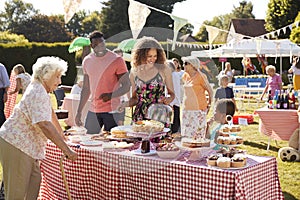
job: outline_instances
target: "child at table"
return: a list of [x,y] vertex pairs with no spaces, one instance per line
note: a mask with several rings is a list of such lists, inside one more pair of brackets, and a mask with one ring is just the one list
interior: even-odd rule
[[[211,146],[212,144],[213,146],[216,140],[219,135],[218,131],[222,128],[220,127],[228,122],[227,121],[226,119],[228,115],[231,116],[233,116],[236,110],[234,102],[233,103],[232,99],[221,99],[216,102],[216,103],[214,112],[213,117],[208,120],[207,123],[207,127],[206,138],[210,138],[211,142]],[[219,145],[216,145],[217,146],[213,149],[219,149]]]
[[269,93],[267,94],[270,94],[270,98],[274,99],[273,98],[276,90],[281,90],[282,88],[282,81],[281,77],[277,72],[276,74],[276,70],[275,66],[271,65],[268,65],[266,68],[266,72],[269,76],[266,81],[266,85],[264,90],[260,98],[262,101],[264,94],[268,91]]
[[25,67],[21,64],[18,64],[13,67],[13,72],[15,73],[16,81],[16,86],[14,90],[9,92],[10,95],[17,93],[22,89],[22,93],[23,95],[27,87],[30,83],[31,82],[31,78],[30,74],[29,74],[25,71]]
[[230,87],[228,87],[229,79],[230,78],[226,75],[222,75],[219,79],[219,85],[220,87],[216,89],[216,92],[214,97],[215,99],[215,104],[218,100],[223,99],[230,99],[234,102],[236,111],[238,111],[236,104],[236,102],[234,98],[234,93],[232,88]]

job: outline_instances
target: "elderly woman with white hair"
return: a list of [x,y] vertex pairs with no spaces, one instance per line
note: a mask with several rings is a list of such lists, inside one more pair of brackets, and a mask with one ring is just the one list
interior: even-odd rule
[[27,88],[20,101],[15,107],[12,114],[1,127],[0,132],[0,159],[3,171],[3,178],[5,189],[5,199],[37,199],[39,191],[41,179],[40,165],[39,161],[45,157],[45,150],[48,138],[61,149],[63,153],[68,159],[75,160],[78,154],[70,148],[64,141],[63,131],[59,124],[58,120],[52,108],[50,97],[49,93],[53,92],[61,82],[61,77],[67,70],[67,62],[56,57],[40,57],[33,66],[33,79]]
[[[212,99],[213,93],[212,89],[209,83],[205,74],[200,71],[200,60],[196,57],[190,56],[188,57],[183,57],[182,59],[184,64],[185,72],[182,77],[184,90],[183,103],[183,113],[182,122],[181,133],[183,137],[191,137],[195,138],[204,137],[205,131],[207,113],[209,112],[210,107]],[[206,91],[208,96],[208,100],[206,97]]]

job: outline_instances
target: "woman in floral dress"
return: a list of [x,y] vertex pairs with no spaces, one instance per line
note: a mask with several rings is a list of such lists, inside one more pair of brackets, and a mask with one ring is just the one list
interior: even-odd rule
[[[172,75],[170,68],[167,67],[166,62],[166,56],[164,51],[161,45],[153,38],[148,37],[144,37],[138,40],[132,52],[132,57],[133,59],[131,63],[132,67],[130,74],[130,78],[132,89],[132,95],[129,101],[122,104],[120,108],[122,109],[126,106],[136,106],[133,115],[133,121],[137,121],[146,119],[145,116],[149,106],[154,103],[162,103],[167,105],[171,103],[175,97],[173,88]],[[168,95],[164,94],[166,90]]]

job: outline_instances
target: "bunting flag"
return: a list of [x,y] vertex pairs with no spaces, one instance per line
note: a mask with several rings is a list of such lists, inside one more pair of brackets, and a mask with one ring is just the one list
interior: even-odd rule
[[216,28],[212,26],[205,25],[206,29],[208,33],[208,36],[210,49],[211,51],[213,41],[215,40],[219,33],[221,29]]
[[181,28],[188,23],[188,20],[186,19],[180,18],[173,15],[169,16],[174,20],[173,31],[174,32],[172,46],[172,51],[176,50],[175,49],[175,41],[176,43],[178,33]]
[[129,21],[130,26],[133,37],[133,39],[137,39],[139,34],[144,26],[146,22],[146,20],[151,11],[148,7],[143,4],[140,3],[133,0],[129,0],[129,5],[128,9]]
[[65,14],[64,16],[65,24],[67,24],[76,12],[80,5],[82,1],[83,0],[63,0],[63,5]]
[[[151,13],[150,9],[169,15],[174,21],[174,35],[172,43],[172,50],[175,51],[175,45],[181,46],[181,43],[176,43],[176,39],[179,31],[184,25],[188,23],[189,20],[178,17],[159,9],[137,2],[133,0],[129,0],[129,6],[128,10],[130,27],[132,32],[133,38],[136,39],[145,24],[147,17]],[[220,32],[224,32],[228,33],[231,38],[233,39],[233,43],[237,43],[243,39],[243,38],[247,38],[251,39],[256,38],[265,39],[269,39],[277,34],[278,36],[281,30],[285,33],[287,28],[289,28],[292,30],[293,27],[298,27],[300,21],[296,21],[296,22],[274,31],[257,37],[253,37],[236,33],[235,33],[220,29],[219,28],[203,24],[205,26],[208,33],[209,45],[210,50],[213,46],[213,42],[216,38]],[[194,24],[195,23],[200,24],[196,22],[189,22]],[[259,47],[257,50],[259,51]],[[68,0],[63,0],[66,1]]]
[[[17,96],[18,96],[18,92],[16,93],[15,93],[11,95],[7,94],[7,96],[8,98],[6,103],[5,104],[4,112],[7,119],[10,115],[11,115],[15,105]],[[15,74],[12,69],[10,77],[10,86],[8,92],[13,91],[15,90],[17,82],[16,84],[16,78]]]

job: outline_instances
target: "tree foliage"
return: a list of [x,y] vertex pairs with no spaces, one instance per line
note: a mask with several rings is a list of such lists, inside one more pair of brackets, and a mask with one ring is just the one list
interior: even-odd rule
[[[227,14],[216,16],[210,21],[204,21],[203,24],[213,26],[223,30],[229,30],[230,22],[231,24],[231,19],[242,18],[255,18],[255,17],[252,12],[253,10],[253,4],[250,2],[243,1],[238,4],[241,4],[237,7],[234,6],[232,12]],[[195,37],[199,39],[200,41],[204,42],[208,41],[208,34],[204,25],[200,27],[199,31],[196,35]],[[215,41],[217,43],[224,42],[227,36],[226,32],[221,32],[218,34],[220,34]]]
[[7,31],[14,32],[15,27],[19,25],[33,16],[39,13],[39,10],[34,9],[33,5],[30,3],[25,3],[24,1],[20,0],[10,0],[5,2],[4,11],[0,12],[0,30],[3,31]]
[[61,17],[53,15],[54,16],[49,16],[38,14],[40,15],[36,15],[29,19],[25,21],[21,24],[15,28],[15,33],[19,34],[23,34],[29,41],[34,42],[66,42],[71,40],[72,36],[72,34],[65,29],[64,23],[62,19],[62,15]]
[[[298,26],[299,27],[293,27],[293,28],[290,35],[290,40],[295,43],[300,44],[300,27]],[[298,12],[298,16],[296,17],[295,22],[298,21],[299,26],[300,25],[300,12]]]
[[[109,1],[102,3],[106,6],[101,11],[101,22],[100,30],[108,37],[109,37],[130,29],[129,24],[128,11],[129,1],[119,0],[109,0]],[[150,8],[151,12],[146,21],[145,27],[152,27],[171,28],[168,26],[174,22],[169,16],[164,13],[159,12],[152,9]],[[139,2],[166,12],[171,13],[173,9],[174,3],[185,1],[183,0],[163,0],[165,1],[157,0],[139,0]]]
[[[297,15],[300,10],[300,0],[270,0],[268,7],[266,18],[266,30],[271,31],[277,30],[290,24],[293,23]],[[279,35],[278,38],[286,38],[289,36],[290,32],[288,31],[287,33]]]

